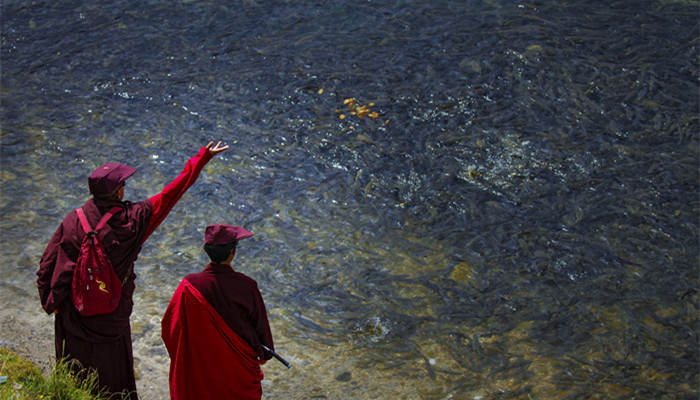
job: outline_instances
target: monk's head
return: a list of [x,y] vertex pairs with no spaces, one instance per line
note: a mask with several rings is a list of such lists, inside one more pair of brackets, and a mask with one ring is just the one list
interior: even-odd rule
[[254,236],[252,233],[240,227],[226,224],[215,224],[207,227],[205,231],[205,236],[204,249],[210,258],[212,262],[219,263],[230,263],[234,256],[239,240]]
[[106,163],[93,171],[88,179],[90,193],[99,198],[122,200],[124,193],[125,180],[135,173],[136,169],[130,167],[123,164],[115,163]]
[[233,260],[238,242],[221,245],[216,245],[204,244],[204,249],[207,254],[212,262],[217,263],[229,264]]

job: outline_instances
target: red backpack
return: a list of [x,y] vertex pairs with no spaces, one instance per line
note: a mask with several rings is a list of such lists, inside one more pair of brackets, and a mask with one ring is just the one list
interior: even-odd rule
[[99,232],[111,217],[122,209],[119,207],[114,207],[103,216],[94,231],[90,226],[82,208],[75,209],[85,234],[83,239],[75,269],[72,284],[72,299],[75,306],[81,315],[88,316],[113,312],[118,306],[121,295],[122,283],[114,271],[103,245],[99,239]]

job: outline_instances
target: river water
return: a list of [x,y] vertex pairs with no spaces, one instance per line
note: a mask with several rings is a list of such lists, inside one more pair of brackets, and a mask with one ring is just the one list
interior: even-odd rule
[[[264,398],[327,399],[533,399],[556,398],[698,399],[698,328],[698,164],[698,1],[633,1],[589,2],[484,0],[426,1],[82,1],[4,0],[1,7],[1,205],[0,298],[3,333],[15,331],[50,349],[53,321],[40,309],[34,281],[40,255],[64,215],[87,200],[87,175],[104,161],[124,162],[140,170],[128,181],[126,199],[141,200],[156,193],[181,170],[184,161],[210,140],[222,140],[232,148],[212,161],[159,230],[149,239],[136,266],[139,275],[132,319],[135,363],[141,395],[146,399],[167,399],[168,356],[161,341],[159,321],[180,278],[207,264],[201,246],[205,225],[220,222],[239,224],[256,235],[239,246],[236,268],[257,280],[267,304],[277,350],[294,365],[288,370],[274,361],[265,365]],[[6,346],[20,339],[0,338]]]

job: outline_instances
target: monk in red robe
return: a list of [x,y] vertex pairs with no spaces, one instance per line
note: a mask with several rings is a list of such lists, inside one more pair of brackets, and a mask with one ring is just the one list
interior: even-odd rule
[[274,356],[260,345],[275,351],[264,302],[255,281],[243,274],[234,270],[231,265],[239,241],[254,235],[241,227],[224,224],[217,224],[206,227],[204,248],[212,262],[201,272],[187,275],[181,282],[169,304],[162,322],[162,337],[171,358],[169,381],[171,400],[226,399],[254,400],[261,399],[263,373],[260,366]]
[[41,259],[37,282],[42,307],[49,314],[55,313],[55,343],[57,360],[64,358],[78,361],[81,367],[97,370],[100,388],[106,389],[113,399],[138,399],[135,380],[130,325],[136,276],[134,265],[144,242],[162,222],[185,192],[194,184],[204,166],[217,154],[229,148],[219,142],[215,146],[212,142],[201,148],[197,155],[189,159],[180,175],[158,194],[144,201],[136,202],[123,201],[125,180],[137,170],[122,164],[108,162],[92,172],[88,180],[90,192],[94,196],[81,206],[91,226],[95,227],[104,214],[115,206],[122,208],[108,222],[99,235],[116,274],[123,283],[122,293],[117,309],[110,313],[91,316],[82,316],[73,304],[71,297],[71,284],[84,233],[75,211],[69,212],[51,239]]

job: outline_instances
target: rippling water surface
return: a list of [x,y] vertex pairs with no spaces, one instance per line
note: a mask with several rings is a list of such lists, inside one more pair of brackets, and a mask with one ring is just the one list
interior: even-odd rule
[[167,399],[168,358],[159,336],[159,320],[180,278],[207,264],[201,248],[204,226],[218,222],[237,223],[257,234],[239,248],[237,269],[257,279],[267,303],[277,348],[294,366],[289,370],[274,362],[265,365],[265,398],[391,399],[572,398],[696,399],[698,395],[698,5],[696,1],[615,1],[611,2],[509,1],[122,1],[7,1],[2,3],[1,178],[0,299],[4,328],[33,326],[34,341],[52,341],[51,318],[41,315],[34,280],[40,254],[64,215],[87,199],[87,174],[106,161],[124,162],[140,170],[128,183],[126,197],[136,201],[154,194],[181,170],[184,161],[210,140],[222,140],[233,148],[209,164],[199,180],[146,245],[137,264],[138,281],[132,325],[139,389],[145,399]]

